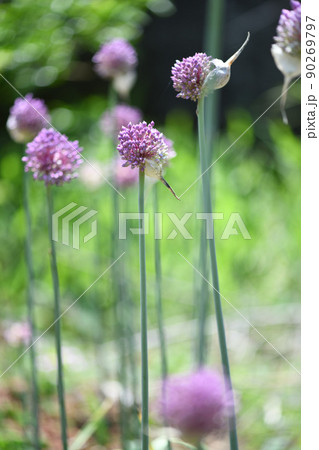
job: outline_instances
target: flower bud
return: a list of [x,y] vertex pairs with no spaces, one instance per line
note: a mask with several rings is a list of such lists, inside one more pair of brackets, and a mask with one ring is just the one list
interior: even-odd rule
[[162,176],[163,172],[163,165],[162,161],[159,161],[154,159],[150,159],[145,161],[145,174],[150,177],[153,178],[160,180]]
[[[238,57],[243,50],[249,40],[250,34],[248,33],[246,40],[239,50],[225,62],[219,59],[213,59],[204,53],[197,53],[191,57],[185,58],[181,61],[177,60],[172,69],[172,73],[171,78],[173,82],[173,87],[178,93],[177,97],[197,101],[201,98],[208,95],[217,89],[224,87],[228,82],[230,78],[230,68],[232,64]],[[211,71],[211,64],[213,63],[215,67]]]
[[236,60],[241,53],[248,42],[250,37],[250,33],[248,33],[247,37],[244,43],[237,52],[236,52],[225,62],[219,59],[213,59],[212,62],[216,68],[209,72],[204,82],[202,89],[202,95],[206,96],[214,91],[223,87],[227,84],[230,78],[231,72],[231,67],[232,63]]

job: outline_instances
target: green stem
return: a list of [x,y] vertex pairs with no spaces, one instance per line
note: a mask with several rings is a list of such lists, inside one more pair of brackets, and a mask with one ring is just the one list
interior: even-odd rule
[[[156,300],[157,316],[159,335],[160,346],[161,362],[162,388],[162,392],[164,407],[165,408],[166,402],[166,397],[165,380],[167,376],[168,371],[165,336],[163,320],[162,301],[162,278],[161,261],[160,240],[155,237],[154,242],[155,265],[156,279]],[[154,208],[154,212],[157,213],[158,211],[158,185],[159,184],[155,183],[153,190],[154,197],[153,198]],[[154,222],[155,228],[158,228],[158,218],[157,214],[154,218]],[[171,450],[171,444],[169,438],[167,444],[167,449]],[[165,415],[165,410],[164,411],[164,423],[167,427],[167,421]]]
[[58,371],[57,378],[58,395],[60,412],[61,434],[63,450],[67,450],[68,446],[67,441],[67,420],[65,408],[63,374],[63,370],[61,346],[60,308],[60,303],[59,282],[56,255],[55,243],[52,238],[53,234],[52,226],[53,204],[51,188],[48,185],[47,190],[48,212],[48,219],[49,239],[51,246],[51,270],[54,293],[54,307],[55,329],[55,335],[57,359],[57,367]]
[[[196,350],[198,365],[199,368],[205,364],[206,360],[206,350],[207,346],[206,337],[206,329],[207,319],[209,308],[209,304],[208,300],[209,296],[208,287],[206,280],[202,279],[201,282],[199,299],[198,326],[198,347]],[[200,242],[200,253],[199,266],[203,276],[207,279],[208,274],[207,261],[207,245],[205,233],[206,233],[205,226],[203,226],[201,231]]]
[[140,225],[139,246],[140,270],[140,295],[141,317],[141,351],[142,373],[142,424],[141,428],[142,450],[149,450],[149,436],[148,438],[149,431],[148,408],[148,355],[147,332],[147,307],[146,284],[146,267],[145,244],[145,237],[144,230],[142,230],[144,222],[143,220],[144,210],[144,188],[145,174],[141,169],[139,175],[139,214],[141,215],[139,221]]
[[[113,273],[114,293],[115,332],[119,355],[120,355],[118,367],[118,375],[124,394],[126,394],[127,385],[126,372],[126,353],[125,330],[125,302],[124,281],[125,279],[123,263],[121,260],[118,265],[114,265],[112,269]],[[114,216],[112,243],[112,256],[114,260],[122,251],[118,235],[119,225],[119,194],[114,190],[112,190],[113,200],[113,218]],[[127,418],[126,407],[121,397],[120,402],[120,431],[122,447],[123,450],[127,450],[126,437],[128,430],[128,422]]]
[[[225,4],[224,0],[208,0],[206,15],[205,32],[205,50],[207,54],[217,58],[221,58],[221,48],[222,30],[224,22],[224,18]],[[211,162],[213,155],[213,144],[218,127],[219,120],[218,115],[218,109],[220,98],[220,90],[216,90],[213,95],[209,95],[206,100],[205,113],[205,123],[207,130],[207,145],[209,152],[208,162]]]
[[[131,295],[125,262],[123,259],[119,267],[121,279],[121,287],[122,285],[121,295],[123,299],[122,313],[123,327],[123,336],[125,339],[125,344],[127,349],[126,353],[128,358],[131,386],[134,404],[137,405],[137,393],[138,389],[137,382],[138,378],[137,373],[137,366],[135,356],[135,345],[134,340],[135,336],[134,332],[135,314],[135,306]],[[119,254],[125,253],[128,254],[129,240],[129,234],[125,240],[121,241],[121,244]]]
[[[225,331],[220,297],[220,293],[217,264],[215,245],[215,239],[211,237],[208,241],[212,279],[214,289],[213,293],[217,325],[220,349],[224,375],[226,386],[230,391],[233,398],[233,394],[227,348]],[[210,189],[210,180],[208,166],[207,149],[206,147],[205,136],[204,97],[198,101],[198,107],[197,111],[198,119],[198,125],[201,167],[203,194],[204,212],[210,215],[207,221],[207,230],[210,236],[214,237],[214,227],[212,213],[212,205]],[[229,427],[230,449],[237,450],[238,448],[234,399],[231,398],[232,410],[229,419]]]
[[[216,58],[220,58],[221,48],[221,41],[224,13],[224,0],[208,0],[207,5],[205,29],[205,49],[206,53]],[[196,346],[196,359],[199,367],[203,366],[206,361],[206,338],[205,333],[206,325],[206,321],[209,311],[209,299],[208,286],[206,281],[202,278],[201,283],[201,288],[196,290],[195,304],[199,305],[198,328],[198,346]],[[220,96],[220,91],[216,90],[213,94],[208,96],[205,102],[205,108],[206,148],[208,153],[207,162],[211,163],[213,156],[213,143],[215,139],[219,122],[218,111]],[[199,256],[199,266],[205,278],[207,278],[208,269],[206,240],[204,235],[205,231],[205,222],[203,222],[201,233],[201,242]]]
[[[104,291],[102,295],[100,286],[97,287],[97,292],[92,291],[89,297],[89,302],[92,304],[96,318],[96,329],[93,334],[94,356],[95,360],[96,372],[97,380],[98,384],[105,379],[104,360],[104,351],[100,351],[105,341],[106,328],[108,331],[108,327],[105,327],[105,310],[101,304],[101,299],[104,298]],[[95,239],[95,256],[94,261],[97,274],[100,269],[101,265],[101,256],[100,249],[104,247],[104,243],[101,238],[101,234],[98,233]],[[96,201],[97,204],[97,198]]]
[[36,357],[34,345],[33,344],[35,336],[34,304],[34,273],[31,246],[32,239],[31,232],[31,217],[28,198],[28,173],[24,171],[23,178],[23,202],[25,214],[26,227],[25,248],[25,254],[28,278],[27,301],[28,321],[31,333],[29,353],[30,354],[31,370],[31,397],[32,419],[31,417],[33,428],[33,445],[36,450],[40,449],[39,417],[39,399],[38,378]]
[[[162,300],[162,290],[161,281],[162,277],[161,268],[161,260],[160,243],[159,239],[154,238],[154,243],[155,264],[156,280],[156,300],[157,316],[159,335],[160,346],[161,360],[161,364],[162,378],[164,381],[167,376],[167,360],[164,327],[163,323]],[[157,182],[153,188],[153,195],[154,211],[157,212],[158,206],[158,195]],[[154,219],[156,223],[155,227],[158,227],[158,218],[156,215]]]
[[126,313],[126,319],[127,337],[129,356],[129,360],[131,376],[131,382],[132,390],[134,405],[138,404],[137,403],[138,380],[137,373],[137,366],[135,356],[135,344],[134,340],[135,336],[134,334],[135,314],[135,306],[131,297],[131,295],[128,295],[128,307]]
[[[138,365],[136,359],[135,334],[136,310],[134,299],[133,300],[130,285],[130,279],[127,273],[125,262],[123,259],[122,263],[123,273],[122,271],[123,294],[125,301],[123,312],[123,318],[125,337],[129,367],[128,371],[130,376],[129,377],[130,384],[133,396],[133,410],[128,416],[130,431],[130,436],[138,437],[140,425],[138,403],[139,403],[138,396]],[[121,241],[121,253],[126,252],[127,257],[130,257],[130,244],[131,234],[128,234],[125,240]],[[126,204],[130,204],[130,190],[126,190]]]

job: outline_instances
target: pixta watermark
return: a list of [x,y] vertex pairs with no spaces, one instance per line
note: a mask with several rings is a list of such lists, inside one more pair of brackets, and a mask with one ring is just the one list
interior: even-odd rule
[[[121,241],[127,239],[128,233],[135,235],[143,234],[147,235],[150,234],[151,224],[154,224],[153,230],[155,239],[160,239],[173,240],[178,237],[191,241],[194,237],[190,231],[189,222],[192,218],[205,223],[205,233],[206,239],[214,239],[214,230],[212,224],[216,221],[223,221],[220,239],[224,240],[228,239],[232,236],[239,236],[246,240],[250,240],[251,236],[239,212],[233,212],[225,219],[224,213],[197,213],[189,212],[185,213],[180,217],[174,213],[162,213],[158,212],[141,214],[137,212],[123,212],[119,213],[118,224],[118,237]],[[89,224],[90,230],[83,237],[83,243],[86,243],[97,235],[97,229],[96,210],[89,210],[84,206],[80,206],[76,203],[72,202],[55,213],[52,217],[53,240],[76,249],[80,249],[80,229],[82,225]],[[169,218],[169,226],[166,219],[165,233],[164,230],[164,218]],[[88,225],[85,226],[84,232],[88,229]]]
[[80,249],[80,229],[84,224],[89,223],[90,225],[90,230],[83,238],[83,243],[87,242],[97,235],[97,219],[91,220],[91,219],[98,214],[96,210],[88,210],[88,208],[84,206],[80,206],[76,203],[72,202],[52,215],[52,237],[54,241],[59,242],[65,245],[70,246],[75,249]]
[[[186,225],[189,220],[195,217],[196,220],[205,221],[206,225],[206,239],[214,239],[214,230],[212,224],[217,220],[223,220],[225,223],[220,239],[224,240],[228,239],[232,236],[239,235],[246,240],[250,240],[251,236],[241,216],[238,212],[231,213],[227,220],[224,219],[224,213],[199,213],[187,212],[182,217],[178,217],[175,213],[167,213],[165,214],[157,212],[152,214],[148,213],[141,214],[137,213],[119,213],[119,239],[126,239],[129,231],[132,235],[141,234],[150,234],[150,224],[154,222],[154,235],[155,239],[162,239],[173,240],[179,235],[183,238],[189,240],[194,239]],[[173,227],[168,234],[163,234],[163,220],[165,215],[167,215]],[[129,221],[137,221],[139,226],[129,226]]]

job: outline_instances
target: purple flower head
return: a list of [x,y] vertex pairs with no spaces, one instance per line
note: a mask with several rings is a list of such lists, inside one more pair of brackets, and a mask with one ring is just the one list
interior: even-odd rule
[[130,123],[135,124],[142,120],[142,116],[141,111],[137,108],[133,107],[123,104],[115,106],[112,110],[106,111],[102,117],[101,123],[101,127],[105,134],[114,137],[118,135],[122,128],[122,126],[126,126]]
[[173,86],[176,91],[179,92],[177,96],[185,99],[189,99],[196,101],[200,98],[202,91],[202,87],[207,76],[210,71],[211,63],[212,63],[211,58],[204,53],[196,53],[193,57],[183,58],[182,62],[177,60],[175,64],[172,68],[172,73],[171,78],[173,82]]
[[229,393],[225,391],[225,386],[223,378],[216,372],[206,369],[201,369],[194,373],[170,377],[164,382],[163,397],[161,403],[161,414],[169,425],[179,430],[184,434],[199,439],[209,433],[222,430],[225,425],[225,420],[228,414],[230,404],[229,397]]
[[139,167],[143,171],[145,168],[145,163],[150,160],[157,164],[163,163],[167,158],[167,146],[164,140],[163,134],[154,128],[154,122],[148,124],[144,121],[137,124],[130,123],[125,127],[124,125],[118,136],[119,143],[117,149],[121,155],[121,159],[125,161],[123,166],[131,166],[131,168]]
[[123,163],[122,159],[120,157],[116,158],[116,159],[113,164],[113,175],[116,186],[123,188],[127,188],[134,185],[138,182],[139,175],[139,171],[138,168],[123,167]]
[[288,124],[288,120],[285,109],[285,105],[287,96],[287,91],[291,80],[301,74],[301,6],[299,2],[295,0],[291,0],[292,11],[283,9],[279,21],[277,28],[277,34],[274,38],[275,43],[272,44],[271,51],[275,63],[278,69],[282,72],[284,79],[280,104],[283,120],[285,124]]
[[92,60],[96,65],[96,70],[99,75],[104,78],[115,78],[134,70],[137,64],[137,56],[134,48],[124,39],[118,38],[104,44],[97,53],[93,56]]
[[75,171],[83,161],[79,153],[83,150],[78,145],[78,141],[69,142],[68,138],[51,128],[49,129],[42,129],[32,142],[27,145],[26,154],[22,159],[25,163],[25,171],[29,171],[33,172],[33,178],[39,180],[44,180],[46,185],[52,184],[61,185],[65,182],[68,182],[72,179],[77,177]]
[[281,14],[277,28],[277,36],[274,37],[276,44],[286,53],[293,56],[298,55],[300,58],[301,48],[301,6],[299,2],[294,0],[290,0],[292,10],[283,9]]
[[31,141],[41,129],[47,127],[50,119],[47,108],[43,100],[33,97],[33,94],[28,94],[23,98],[17,98],[10,110],[10,114],[7,123],[8,130],[13,140],[20,143],[25,143]]

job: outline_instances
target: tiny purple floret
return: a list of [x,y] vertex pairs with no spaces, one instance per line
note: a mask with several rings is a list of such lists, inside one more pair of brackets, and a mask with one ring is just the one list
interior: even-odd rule
[[80,154],[83,149],[78,146],[78,141],[69,141],[67,137],[51,128],[49,129],[42,129],[32,142],[27,145],[26,154],[22,159],[25,163],[25,171],[32,171],[34,179],[44,181],[46,185],[61,185],[65,182],[68,182],[72,179],[78,176],[75,171],[83,161]]

